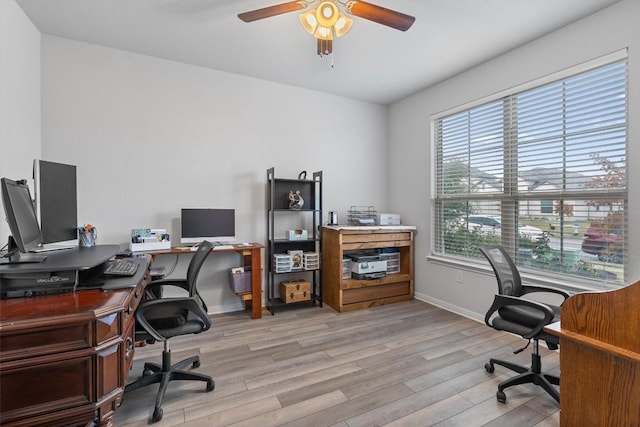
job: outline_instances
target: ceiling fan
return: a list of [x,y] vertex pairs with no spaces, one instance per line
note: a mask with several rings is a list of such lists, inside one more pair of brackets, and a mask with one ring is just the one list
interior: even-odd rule
[[346,14],[369,20],[402,31],[408,30],[415,21],[415,17],[360,0],[295,0],[238,14],[239,18],[246,23],[282,14],[306,9],[313,5],[314,8],[301,14],[299,18],[304,28],[317,39],[318,52],[320,56],[332,53],[332,44],[334,36],[339,37],[347,33],[353,22]]

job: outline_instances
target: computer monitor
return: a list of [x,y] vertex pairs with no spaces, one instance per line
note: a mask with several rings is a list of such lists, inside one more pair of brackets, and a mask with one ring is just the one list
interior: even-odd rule
[[44,244],[67,245],[74,246],[78,244],[77,227],[77,189],[76,166],[48,161],[35,159],[33,166],[34,190],[36,205],[36,213],[41,229]]
[[[0,183],[2,194],[2,200],[7,221],[14,241],[21,253],[26,253],[34,250],[41,246],[43,240],[33,204],[29,188],[25,181],[16,181],[5,178],[1,178]],[[27,262],[42,261],[45,257],[32,258]]]
[[235,209],[190,208],[183,208],[181,211],[181,243],[186,244],[198,243],[204,240],[215,242],[226,242],[235,241]]

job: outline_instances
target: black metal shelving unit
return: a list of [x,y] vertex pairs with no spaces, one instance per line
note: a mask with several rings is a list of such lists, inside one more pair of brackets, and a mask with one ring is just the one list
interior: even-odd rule
[[[267,242],[266,246],[268,270],[267,277],[267,307],[273,316],[278,306],[292,307],[318,304],[322,308],[321,259],[322,189],[322,171],[314,172],[311,179],[290,179],[276,178],[273,167],[267,170],[266,204]],[[292,250],[302,251],[307,253],[316,252],[318,261],[318,268],[311,270],[276,272],[274,264],[275,254],[287,254]],[[279,296],[279,288],[280,281],[298,279],[309,280],[311,287],[310,301],[296,302],[286,304]],[[289,191],[299,191],[304,201],[303,206],[299,209],[290,209]],[[287,230],[298,230],[307,229],[307,238],[303,240],[289,240],[286,235]]]

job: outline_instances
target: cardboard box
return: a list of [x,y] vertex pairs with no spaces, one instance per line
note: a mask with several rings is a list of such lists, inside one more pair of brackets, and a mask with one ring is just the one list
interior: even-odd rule
[[286,303],[290,303],[304,301],[310,301],[311,297],[311,287],[310,282],[303,280],[294,280],[290,281],[285,281],[280,283],[280,298]]

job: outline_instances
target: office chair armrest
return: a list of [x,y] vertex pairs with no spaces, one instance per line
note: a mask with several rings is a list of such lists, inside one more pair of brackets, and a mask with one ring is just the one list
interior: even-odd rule
[[555,288],[551,287],[542,286],[528,285],[522,285],[523,294],[536,293],[552,293],[560,295],[563,297],[563,301],[558,305],[562,305],[570,296],[568,293],[560,289]]
[[188,286],[188,282],[184,279],[176,279],[166,278],[164,279],[158,279],[151,282],[145,287],[145,291],[148,297],[152,299],[156,299],[161,297],[162,293],[163,287],[168,286],[178,287],[187,291],[189,290]]
[[485,323],[490,327],[494,327],[490,322],[492,317],[499,309],[511,306],[520,306],[532,308],[542,313],[544,317],[538,322],[536,326],[528,326],[532,328],[531,332],[523,335],[524,339],[531,339],[540,333],[544,327],[553,321],[554,315],[553,310],[545,304],[530,300],[512,296],[499,294],[494,296],[494,301],[485,317]]
[[206,312],[200,304],[196,301],[196,297],[190,297],[188,298],[167,298],[143,301],[138,307],[135,314],[136,319],[143,328],[157,341],[164,341],[168,338],[158,332],[149,322],[145,316],[146,313],[152,310],[167,306],[173,309],[181,309],[186,310],[195,315],[206,325],[203,331],[208,329],[211,324],[211,320]]

